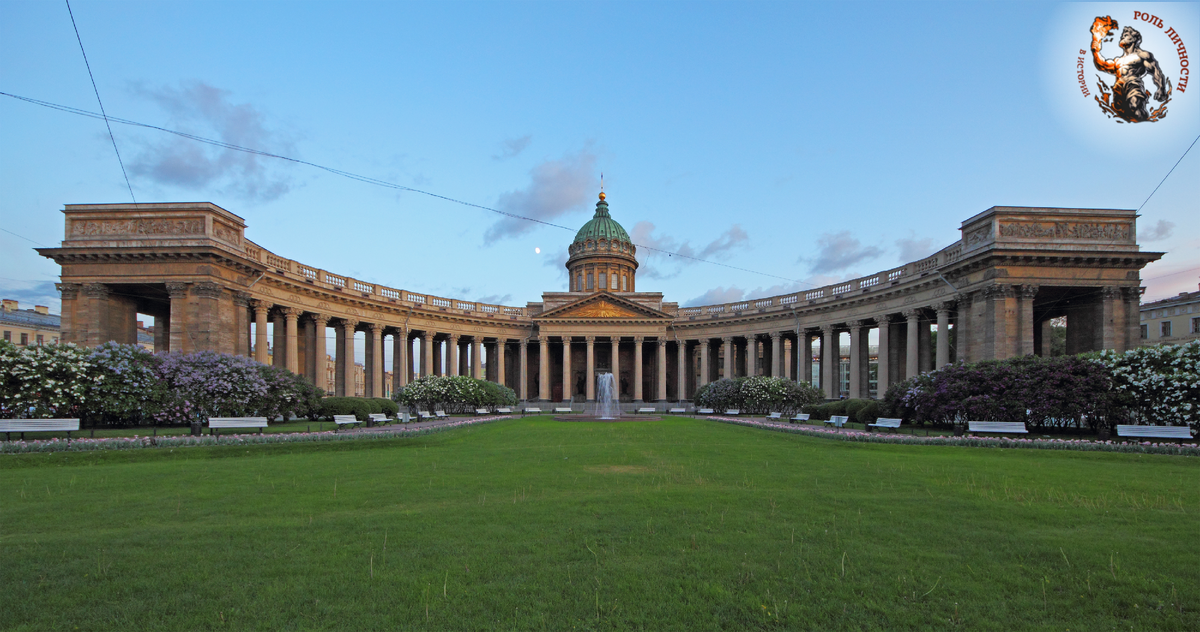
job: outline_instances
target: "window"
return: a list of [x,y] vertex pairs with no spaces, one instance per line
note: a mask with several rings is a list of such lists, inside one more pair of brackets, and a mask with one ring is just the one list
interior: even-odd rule
[[42,335],[37,335],[36,338],[36,342],[38,346],[42,346],[44,343],[44,336]]
[[1143,323],[1140,327],[1140,336],[1143,340],[1148,338],[1148,325]]
[[11,342],[11,331],[4,331],[3,334],[3,340]]
[[599,272],[599,289],[607,289],[608,285],[607,284],[608,275],[603,272]]
[[576,278],[576,282],[575,291],[583,291],[583,277],[582,273],[578,273]]
[[627,283],[628,279],[626,275],[623,274],[621,278],[621,290],[624,291],[628,291],[628,288]]
[[611,280],[610,287],[615,291],[617,288],[617,275],[615,272],[611,274]]
[[1200,334],[1200,317],[1196,317],[1191,319],[1191,333],[1196,334]]
[[1164,321],[1160,323],[1160,337],[1164,338],[1171,337],[1172,333],[1171,321]]
[[592,290],[593,288],[593,273],[589,272],[587,275],[587,290]]
[[23,345],[27,345],[28,343],[28,334],[26,333],[21,333],[20,336],[20,344]]

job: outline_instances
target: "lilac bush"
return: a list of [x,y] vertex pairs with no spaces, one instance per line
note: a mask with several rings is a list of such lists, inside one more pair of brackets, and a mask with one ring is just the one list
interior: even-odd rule
[[92,350],[90,357],[92,368],[88,397],[80,412],[89,425],[106,424],[136,424],[152,422],[162,408],[166,394],[166,389],[159,375],[160,357],[137,345],[125,345],[113,342],[108,342]]
[[718,410],[739,409],[751,414],[764,414],[770,412],[781,412],[789,415],[800,410],[804,406],[820,401],[823,397],[820,391],[807,384],[800,384],[784,378],[761,376],[750,376],[738,378],[718,380],[700,388],[694,397],[694,401],[698,406]]
[[89,349],[69,343],[58,343],[46,345],[31,345],[18,349],[10,343],[4,341],[0,346],[0,361],[4,374],[4,389],[0,402],[0,408],[6,417],[25,416],[40,418],[77,417],[79,408],[88,400],[92,380],[89,374],[92,367]]
[[1101,352],[1090,357],[1092,361],[1108,370],[1113,378],[1113,386],[1123,404],[1129,408],[1133,423],[1177,425],[1185,423],[1200,431],[1200,339],[1182,344],[1141,347],[1123,353]]

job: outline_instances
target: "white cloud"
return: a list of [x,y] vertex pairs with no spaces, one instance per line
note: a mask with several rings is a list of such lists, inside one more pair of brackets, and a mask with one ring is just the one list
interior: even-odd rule
[[495,160],[500,161],[512,158],[523,152],[529,145],[532,139],[532,135],[526,135],[521,137],[512,139],[507,139],[502,142],[500,152],[492,157]]
[[[698,249],[694,247],[687,240],[681,243],[676,238],[663,234],[655,236],[656,226],[652,222],[640,221],[634,225],[630,238],[638,248],[637,255],[639,262],[638,275],[644,278],[669,279],[681,274],[682,266],[698,263],[697,260],[724,259],[733,251],[746,246],[750,237],[740,225],[734,224],[704,246]],[[662,269],[668,265],[677,266],[670,270]]]
[[865,246],[847,230],[836,233],[824,233],[816,240],[816,256],[811,258],[798,258],[800,262],[808,261],[811,265],[811,270],[815,273],[830,273],[842,271],[860,262],[877,257],[883,253],[882,249],[876,246]]
[[931,238],[917,239],[914,235],[909,237],[897,239],[895,243],[899,251],[899,259],[900,263],[906,263],[915,261],[925,258],[934,252],[934,240]]
[[[581,208],[596,188],[595,167],[596,157],[588,147],[576,153],[567,155],[557,160],[548,160],[534,167],[530,173],[531,181],[527,187],[502,194],[497,203],[497,210],[551,223],[568,212]],[[515,237],[533,230],[540,224],[526,220],[505,216],[485,231],[485,241],[489,242],[508,237]]]
[[1137,238],[1140,243],[1164,240],[1172,236],[1175,224],[1167,220],[1159,220],[1156,224],[1138,234]]

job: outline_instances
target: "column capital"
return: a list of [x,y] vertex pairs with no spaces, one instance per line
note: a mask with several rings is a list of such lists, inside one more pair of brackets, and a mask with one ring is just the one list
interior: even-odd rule
[[371,323],[367,325],[373,334],[377,336],[385,329],[385,325],[378,323]]
[[233,299],[235,304],[241,307],[248,307],[252,299],[250,294],[245,292],[238,291],[233,293]]
[[865,320],[852,320],[845,323],[847,327],[851,330],[857,330],[861,329],[864,325]]
[[769,337],[773,340],[780,339],[782,336],[782,332],[776,331],[771,331],[773,332],[769,332]]
[[342,320],[342,328],[349,333],[352,338],[353,333],[360,321],[344,318]]
[[205,298],[219,298],[224,290],[222,286],[213,282],[200,282],[192,285],[191,290],[193,295]]
[[1127,301],[1140,302],[1140,299],[1145,288],[1139,287],[1123,287],[1121,289],[1124,296]]
[[821,325],[820,329],[823,335],[832,335],[835,331],[836,328],[830,324],[825,325]]
[[976,293],[973,291],[963,291],[954,295],[956,301],[960,309],[968,309],[971,305],[974,299]]
[[995,284],[986,287],[981,290],[981,294],[985,300],[1002,300],[1015,297],[1015,292],[1013,286],[1005,284]]
[[273,305],[272,303],[259,299],[250,299],[250,306],[254,308],[257,311],[268,311]]
[[454,342],[458,341],[461,337],[461,335],[456,333],[450,333],[446,335],[448,339]]
[[56,287],[60,292],[62,298],[68,300],[77,298],[77,296],[81,288],[81,285],[76,283],[55,283]]
[[298,308],[284,306],[277,311],[289,321],[296,321],[302,313]]
[[721,339],[724,344],[730,344],[734,341],[732,336],[725,336],[721,338]]
[[317,313],[310,313],[306,318],[306,320],[315,324],[319,327],[322,327],[326,325],[330,319],[329,315]]
[[633,336],[633,339],[634,343],[638,343],[639,344],[644,342],[644,336]]
[[953,311],[955,305],[955,301],[943,301],[936,303],[932,306],[936,311],[940,313]]
[[[1019,290],[1020,298],[1028,300],[1034,299],[1038,293],[1039,285],[1027,284],[1025,285],[1016,286]],[[1118,288],[1114,287],[1106,287],[1105,290],[1111,289],[1115,294],[1119,294]]]
[[585,336],[585,342],[589,345],[593,345],[597,337],[590,335],[589,336]]
[[188,284],[180,282],[167,282],[165,285],[170,298],[174,299],[185,297],[188,291]]
[[1103,286],[1101,289],[1101,297],[1107,300],[1118,300],[1121,296],[1121,289],[1116,286]]
[[703,349],[707,349],[708,348],[710,344],[710,340],[708,338],[704,338],[699,340],[699,344]]
[[658,346],[660,347],[664,347],[667,345],[668,341],[665,337],[660,337],[657,341]]
[[903,316],[909,321],[918,320],[920,316],[920,310],[916,309],[907,309],[902,312]]
[[872,319],[876,325],[885,326],[889,324],[892,320],[892,314],[882,314],[877,316]]
[[106,285],[102,283],[89,283],[83,284],[82,288],[85,295],[91,298],[104,298],[108,296],[110,291]]

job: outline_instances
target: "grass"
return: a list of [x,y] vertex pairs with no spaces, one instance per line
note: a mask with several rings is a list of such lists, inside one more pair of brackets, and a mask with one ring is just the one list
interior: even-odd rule
[[5,456],[0,462],[0,582],[6,593],[0,620],[3,629],[789,629],[1197,629],[1200,625],[1200,554],[1194,542],[1200,522],[1200,460],[1165,456],[849,444],[682,418],[648,422],[582,424],[532,416],[408,440]]
[[[71,433],[71,438],[103,438],[144,436],[181,436],[190,434],[190,426],[163,426],[157,427],[145,426],[143,427],[113,428],[85,428]],[[331,421],[312,421],[304,419],[285,422],[270,423],[263,433],[315,432],[325,430],[334,430],[335,424]],[[30,432],[25,434],[26,440],[68,439],[67,432]],[[248,433],[257,433],[259,429],[223,429],[223,434]],[[12,441],[20,438],[18,433],[10,433]],[[202,431],[207,435],[209,431],[206,424]],[[5,439],[4,433],[0,433],[0,440]]]

